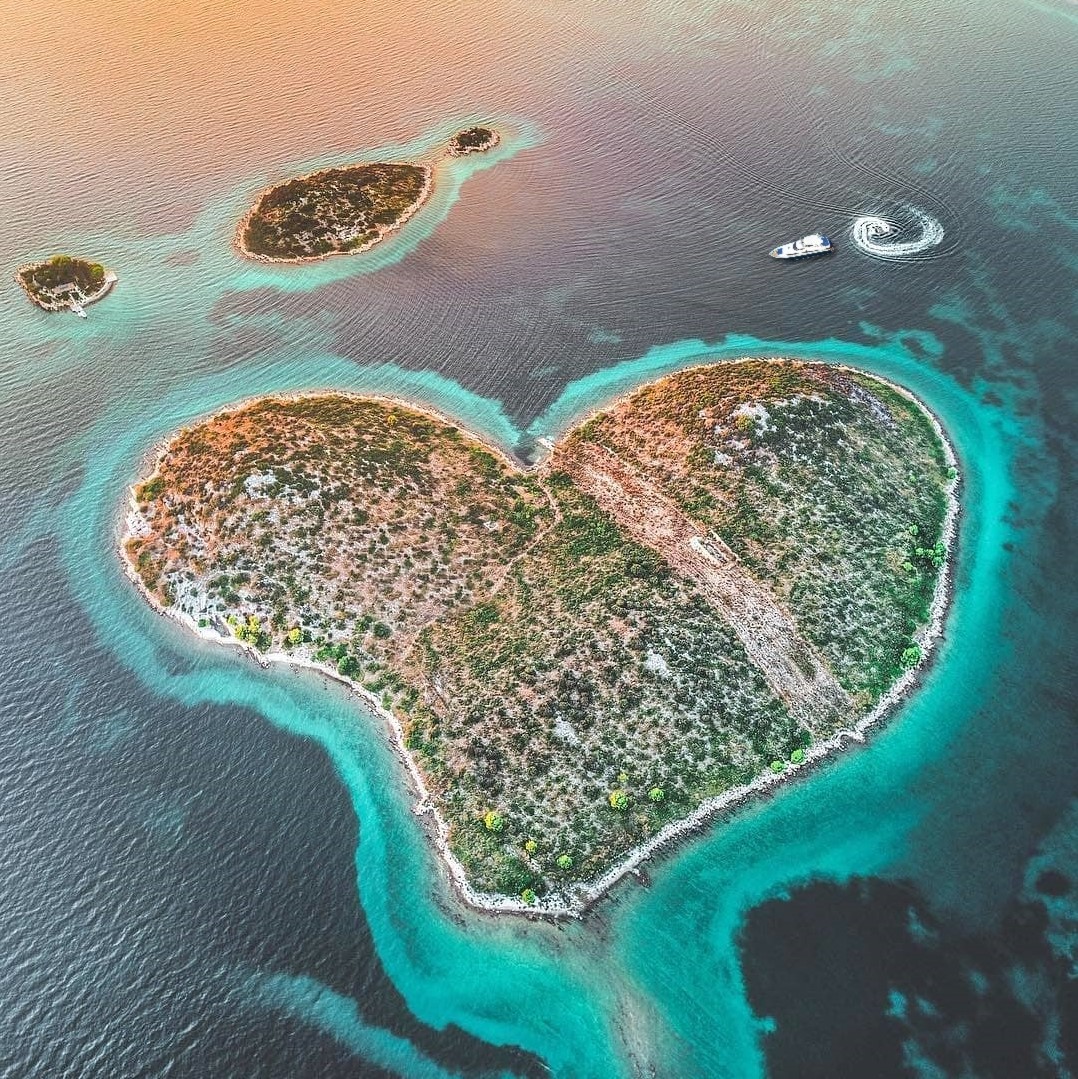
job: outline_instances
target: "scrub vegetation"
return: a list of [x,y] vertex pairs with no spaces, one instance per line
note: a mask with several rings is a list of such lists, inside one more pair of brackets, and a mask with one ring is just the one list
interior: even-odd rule
[[410,216],[428,194],[431,171],[428,166],[405,163],[376,163],[324,170],[280,184],[264,192],[242,223],[240,234],[241,247],[246,253],[269,259],[302,260],[358,251],[372,245]]
[[43,309],[53,311],[71,309],[74,303],[85,305],[103,296],[115,279],[101,264],[61,254],[47,260],[19,268],[15,278],[33,302]]
[[690,369],[639,390],[577,428],[538,469],[525,471],[441,419],[403,405],[336,394],[256,401],[177,433],[149,479],[136,488],[126,555],[156,600],[225,637],[238,638],[263,652],[321,661],[361,685],[399,722],[472,886],[531,900],[599,874],[666,823],[687,816],[703,799],[804,761],[806,747],[859,720],[902,671],[921,657],[913,636],[925,619],[944,554],[939,544],[950,478],[940,440],[923,412],[910,399],[868,376],[800,361],[754,361]]
[[[269,261],[300,262],[367,250],[406,222],[426,200],[432,189],[437,163],[375,162],[321,170],[265,189],[239,224],[236,241],[241,252],[250,257]],[[458,132],[445,147],[442,156],[459,157],[493,148],[500,140],[496,131],[483,127],[474,127]]]

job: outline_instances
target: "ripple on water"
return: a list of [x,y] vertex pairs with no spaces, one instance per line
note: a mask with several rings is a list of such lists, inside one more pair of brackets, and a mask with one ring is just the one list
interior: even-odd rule
[[894,220],[870,215],[858,217],[853,223],[850,231],[854,242],[859,249],[872,256],[882,259],[907,262],[936,257],[943,252],[933,252],[943,240],[944,228],[940,222],[926,213],[911,206],[905,206],[905,210],[913,216],[911,221]]

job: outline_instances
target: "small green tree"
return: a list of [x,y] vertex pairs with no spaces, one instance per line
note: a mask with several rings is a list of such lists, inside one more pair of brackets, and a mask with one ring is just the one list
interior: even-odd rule
[[784,761],[775,759],[771,762],[770,767],[771,771],[775,774],[779,774],[785,771],[786,765]]
[[805,751],[801,748],[796,748],[791,754],[790,759],[793,764],[798,765],[804,762],[805,758]]
[[900,662],[904,668],[909,669],[915,667],[919,663],[922,656],[922,652],[919,646],[913,644],[902,651]]
[[259,618],[253,614],[248,616],[246,620],[237,620],[231,623],[235,634],[238,639],[257,648],[266,648],[270,642],[269,634],[264,631]]
[[629,795],[622,789],[618,788],[610,792],[608,799],[610,806],[616,810],[623,811],[629,806]]
[[523,889],[521,893],[521,898],[526,904],[531,905],[535,903],[537,897],[535,892],[531,887]]
[[301,628],[297,627],[293,627],[287,634],[287,640],[290,645],[297,645],[301,643],[303,639],[303,632]]
[[665,793],[662,787],[654,786],[648,792],[648,797],[651,802],[655,803],[659,803],[663,801],[665,797]]
[[529,838],[524,845],[526,852],[533,855],[538,849],[538,844],[536,840],[532,838]]
[[501,814],[494,810],[490,810],[485,815],[483,819],[485,827],[489,832],[497,834],[505,830],[505,821]]
[[571,869],[573,865],[573,861],[570,855],[562,853],[556,860],[556,864],[562,871],[567,871]]

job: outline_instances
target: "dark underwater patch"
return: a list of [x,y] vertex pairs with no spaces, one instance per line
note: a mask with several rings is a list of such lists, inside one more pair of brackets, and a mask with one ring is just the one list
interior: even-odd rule
[[[775,1022],[763,1043],[770,1077],[905,1077],[922,1074],[971,1075],[1009,1079],[1059,1075],[1068,1057],[1072,1070],[1078,1033],[1078,1010],[1065,1004],[1078,1000],[1062,959],[1053,952],[1046,937],[1047,915],[1041,902],[1012,902],[992,936],[963,936],[931,916],[917,890],[906,885],[863,878],[844,885],[818,882],[781,899],[767,901],[750,912],[740,939],[746,987],[754,1012]],[[1046,870],[1038,879],[1050,888],[1060,888],[1063,875]]]

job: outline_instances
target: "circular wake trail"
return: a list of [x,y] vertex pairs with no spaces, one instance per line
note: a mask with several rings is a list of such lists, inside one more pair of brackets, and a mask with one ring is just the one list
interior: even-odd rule
[[[904,226],[878,216],[861,216],[856,219],[851,228],[852,238],[857,247],[868,254],[878,258],[899,261],[913,261],[936,256],[931,250],[940,244],[944,235],[944,228],[938,220],[913,207],[907,207],[916,219],[911,226]],[[915,226],[920,228],[920,235],[912,235]]]

